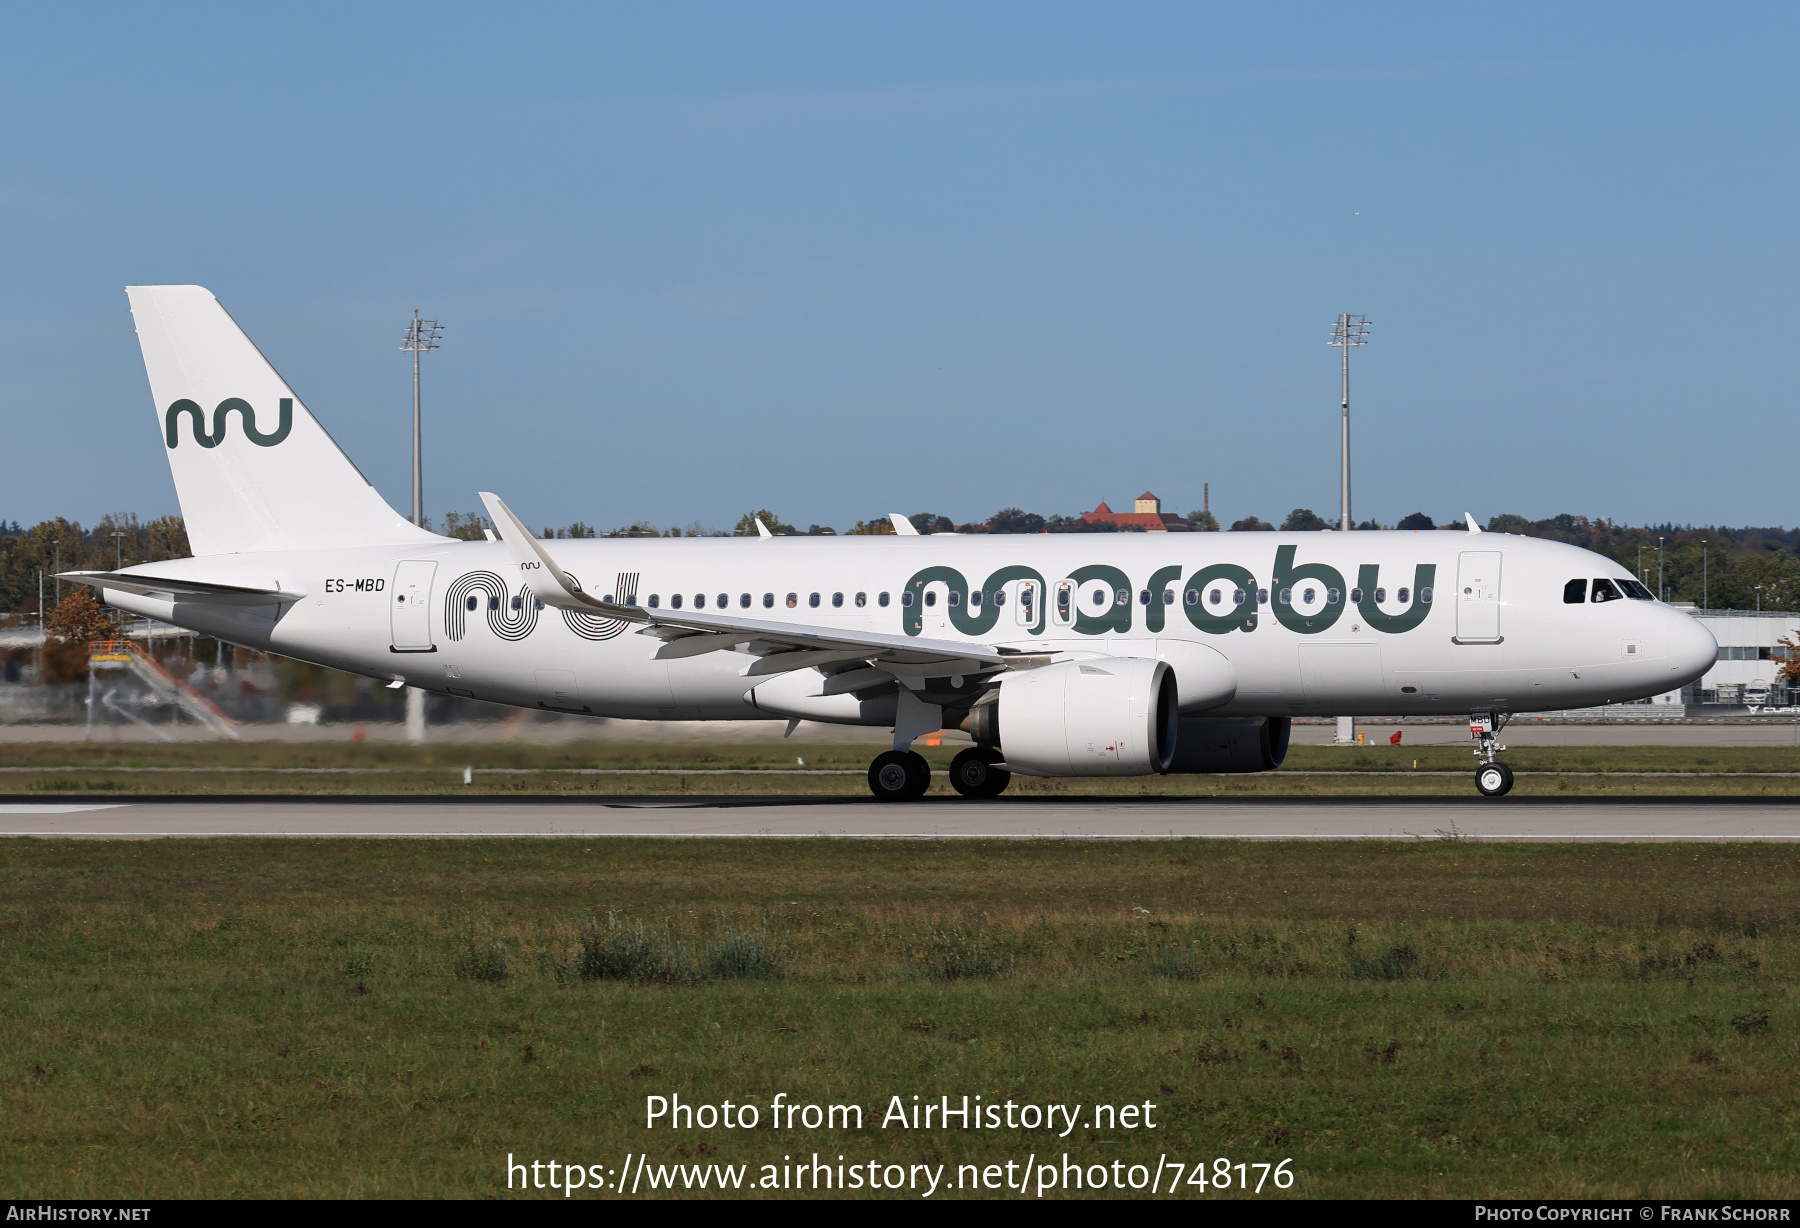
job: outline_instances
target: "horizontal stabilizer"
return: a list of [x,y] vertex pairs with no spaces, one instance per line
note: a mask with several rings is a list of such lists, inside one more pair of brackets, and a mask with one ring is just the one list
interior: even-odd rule
[[254,605],[288,603],[304,599],[307,594],[276,588],[261,588],[216,584],[183,579],[169,579],[137,572],[75,571],[59,574],[57,578],[89,585],[98,589],[111,589],[134,594],[183,601],[200,601],[229,605]]

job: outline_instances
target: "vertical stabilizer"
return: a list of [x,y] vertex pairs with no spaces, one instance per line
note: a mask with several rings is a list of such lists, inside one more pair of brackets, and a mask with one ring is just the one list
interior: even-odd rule
[[438,539],[396,513],[368,482],[209,291],[199,286],[127,287],[156,410],[158,433],[167,451],[190,542],[197,555],[292,549],[431,542]]

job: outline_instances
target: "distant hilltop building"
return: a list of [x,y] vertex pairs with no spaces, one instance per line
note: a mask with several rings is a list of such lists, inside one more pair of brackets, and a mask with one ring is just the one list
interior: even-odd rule
[[1111,523],[1122,529],[1131,528],[1154,532],[1189,532],[1193,530],[1185,518],[1163,512],[1161,500],[1151,492],[1145,492],[1135,500],[1134,511],[1130,513],[1114,513],[1103,500],[1093,511],[1082,515],[1081,520],[1087,523]]

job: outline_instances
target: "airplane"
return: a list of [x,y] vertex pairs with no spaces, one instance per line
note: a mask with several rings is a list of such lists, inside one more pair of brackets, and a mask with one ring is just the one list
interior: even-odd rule
[[1086,778],[1271,771],[1282,764],[1296,716],[1469,716],[1480,794],[1501,797],[1513,786],[1498,737],[1513,714],[1642,699],[1698,680],[1716,658],[1716,641],[1697,620],[1657,599],[1619,563],[1563,543],[1481,531],[1468,516],[1466,531],[1071,535],[918,535],[897,515],[895,535],[835,537],[724,538],[539,540],[495,493],[480,494],[495,527],[484,542],[442,538],[395,513],[210,292],[194,285],[126,288],[162,436],[194,556],[107,571],[62,573],[123,610],[263,650],[421,690],[561,713],[657,721],[800,720],[892,729],[892,747],[874,758],[867,777],[874,798],[904,802],[927,792],[932,771],[912,743],[938,730],[964,730],[973,742],[950,765],[950,784],[965,798],[997,797],[1015,775]]

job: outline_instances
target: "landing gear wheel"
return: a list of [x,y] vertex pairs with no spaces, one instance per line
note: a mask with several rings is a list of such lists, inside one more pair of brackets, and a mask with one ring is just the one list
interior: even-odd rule
[[930,779],[929,765],[922,756],[910,751],[889,751],[877,756],[869,768],[868,779],[872,794],[881,801],[910,801],[922,796],[929,789]]
[[951,784],[959,794],[970,799],[996,797],[1010,784],[1011,773],[994,765],[1003,761],[1000,753],[990,748],[972,747],[963,750],[953,759],[949,773]]
[[1493,797],[1505,796],[1513,786],[1513,773],[1506,765],[1498,763],[1489,763],[1478,768],[1476,779],[1477,788],[1483,795]]

